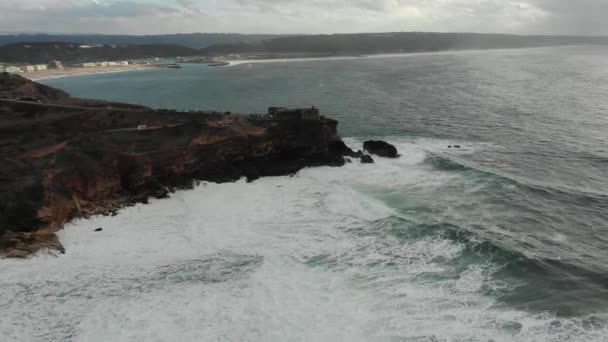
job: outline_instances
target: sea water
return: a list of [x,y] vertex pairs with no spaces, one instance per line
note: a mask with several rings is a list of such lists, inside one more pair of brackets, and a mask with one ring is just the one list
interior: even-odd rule
[[75,220],[58,233],[67,253],[58,257],[44,252],[28,260],[0,260],[1,337],[10,341],[608,341],[608,77],[607,47],[557,48],[464,52],[272,63],[245,63],[225,68],[185,65],[184,69],[74,77],[44,81],[76,96],[135,102],[155,107],[263,112],[268,105],[318,106],[324,114],[340,121],[339,129],[349,146],[357,150],[368,138],[381,138],[396,145],[402,157],[393,160],[376,157],[373,165],[352,163],[340,168],[325,167],[304,169],[295,175],[224,184],[200,183],[192,190],[175,192],[170,198],[124,209],[116,216]]

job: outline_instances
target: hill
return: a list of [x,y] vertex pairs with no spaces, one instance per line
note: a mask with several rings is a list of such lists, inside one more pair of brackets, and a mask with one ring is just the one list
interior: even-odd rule
[[586,44],[608,44],[608,37],[554,36],[528,36],[493,34],[409,32],[398,32],[396,33],[372,33],[350,34],[316,35],[272,38],[259,43],[220,45],[211,46],[202,50],[205,54],[214,55],[224,54],[228,52],[237,53],[249,53],[253,52],[266,53],[313,53],[336,54],[363,54],[409,52],[476,49],[518,48],[565,45]]
[[61,42],[70,42],[84,44],[125,45],[151,45],[159,44],[180,45],[197,49],[219,44],[245,43],[250,44],[259,43],[265,40],[283,36],[281,35],[253,34],[211,33],[192,33],[190,34],[145,35],[141,36],[135,35],[85,35],[75,34],[71,35],[67,34],[58,35],[52,34],[26,34],[0,35],[0,45],[12,44],[22,42],[42,43]]
[[50,60],[60,60],[64,63],[78,63],[94,61],[113,60],[134,59],[160,57],[190,56],[200,54],[199,50],[193,49],[178,45],[157,44],[153,45],[116,45],[84,46],[78,43],[71,43],[55,42],[53,43],[18,43],[0,46],[0,61],[10,63],[20,63],[39,64],[46,63]]

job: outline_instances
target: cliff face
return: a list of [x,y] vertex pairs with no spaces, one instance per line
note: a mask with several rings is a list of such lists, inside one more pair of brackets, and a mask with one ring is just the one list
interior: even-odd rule
[[[241,115],[209,112],[189,113],[163,112],[137,106],[71,98],[67,95],[54,97],[43,96],[34,90],[26,95],[41,102],[0,100],[0,253],[13,257],[24,257],[42,248],[63,250],[54,233],[70,219],[95,214],[111,214],[123,206],[138,202],[146,202],[149,196],[163,198],[173,189],[191,187],[196,180],[220,182],[234,181],[242,177],[252,180],[262,176],[284,175],[294,173],[304,167],[326,165],[339,166],[344,164],[344,155],[355,155],[340,139],[336,132],[337,122],[326,118],[318,120],[253,120]],[[31,89],[41,86],[12,76],[0,76],[0,84],[15,83],[17,88],[26,85]],[[55,89],[41,87],[46,94]]]
[[7,73],[0,73],[0,98],[9,99],[15,99],[26,98],[34,100],[56,101],[64,98],[68,98],[69,96],[66,92],[50,87],[25,79],[20,76]]

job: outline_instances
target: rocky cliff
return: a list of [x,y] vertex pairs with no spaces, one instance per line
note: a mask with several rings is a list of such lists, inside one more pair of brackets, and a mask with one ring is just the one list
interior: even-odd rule
[[243,115],[212,112],[185,113],[154,110],[139,106],[73,98],[64,92],[35,83],[14,75],[0,74],[0,130],[0,254],[11,257],[25,257],[43,248],[63,250],[54,233],[71,219],[96,214],[111,214],[123,206],[147,201],[149,197],[163,198],[175,189],[192,187],[195,181],[231,182],[243,177],[254,181],[257,177],[292,174],[305,167],[326,165],[342,166],[346,155],[355,155],[337,135],[337,121],[322,117],[318,120],[256,120]]

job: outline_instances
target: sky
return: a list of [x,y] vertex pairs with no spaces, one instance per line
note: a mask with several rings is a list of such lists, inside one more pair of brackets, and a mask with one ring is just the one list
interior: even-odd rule
[[209,32],[268,33],[274,34],[384,32],[407,31],[464,32],[530,34],[608,35],[608,0],[164,0],[0,0],[0,32],[93,33],[116,34],[147,34]]

